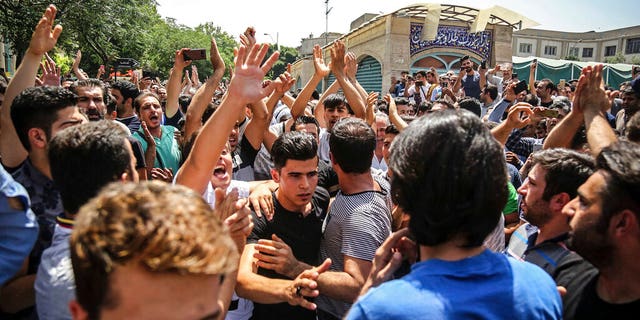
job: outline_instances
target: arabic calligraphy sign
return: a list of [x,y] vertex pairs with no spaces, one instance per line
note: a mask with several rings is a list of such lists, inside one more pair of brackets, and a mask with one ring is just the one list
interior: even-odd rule
[[423,24],[417,23],[411,23],[410,30],[410,54],[412,55],[429,49],[438,48],[458,48],[468,50],[477,54],[486,60],[490,60],[492,47],[493,37],[492,31],[488,30],[476,33],[469,33],[469,28],[453,26],[439,26],[435,40],[431,41],[425,41],[421,40],[421,32],[423,28]]

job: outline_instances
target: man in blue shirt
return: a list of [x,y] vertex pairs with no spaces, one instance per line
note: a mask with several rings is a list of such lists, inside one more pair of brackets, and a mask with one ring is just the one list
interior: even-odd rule
[[[416,250],[401,250],[410,241],[403,236],[411,234],[419,246],[419,261],[412,266],[410,273],[401,279],[390,281],[370,290],[355,303],[346,319],[450,319],[473,318],[500,319],[560,319],[562,315],[562,304],[554,282],[543,270],[530,264],[523,263],[486,249],[482,243],[498,222],[507,197],[505,161],[502,149],[479,118],[466,110],[445,110],[417,119],[395,139],[391,153],[389,166],[393,174],[392,185],[393,195],[399,207],[411,217],[408,228],[394,233],[377,251],[371,272],[361,293],[391,278],[405,257],[415,259]],[[426,139],[441,136],[448,139]]]

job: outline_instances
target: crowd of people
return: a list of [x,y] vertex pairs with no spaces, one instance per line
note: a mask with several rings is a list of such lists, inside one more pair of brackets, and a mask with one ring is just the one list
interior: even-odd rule
[[[209,56],[214,72],[203,81],[192,66],[183,49],[177,50],[166,82],[145,77],[114,81],[100,69],[94,79],[79,69],[80,51],[73,66],[75,78],[63,77],[48,53],[54,48],[63,28],[54,21],[57,9],[50,4],[36,26],[27,52],[9,83],[0,83],[0,319],[445,319],[560,319],[627,318],[640,311],[640,115],[640,77],[611,89],[603,84],[602,65],[584,67],[579,79],[558,86],[548,79],[520,81],[509,65],[476,64],[467,56],[460,58],[461,71],[439,74],[434,68],[393,78],[388,93],[366,92],[357,80],[358,60],[339,39],[330,46],[330,58],[317,45],[313,51],[314,75],[299,90],[291,91],[295,82],[288,70],[274,79],[264,78],[279,57],[277,52],[267,57],[268,45],[256,43],[253,27],[240,36],[233,66],[226,66],[212,38]],[[331,73],[337,79],[322,93],[314,89]],[[232,72],[229,81],[222,80],[227,67]]]

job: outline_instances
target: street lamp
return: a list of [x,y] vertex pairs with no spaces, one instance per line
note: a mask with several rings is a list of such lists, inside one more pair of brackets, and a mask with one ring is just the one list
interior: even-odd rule
[[[278,51],[280,51],[279,42],[279,32],[276,32],[276,41],[275,39],[276,46]],[[264,33],[265,36],[269,36],[270,37],[272,42],[275,42],[272,40],[274,40],[271,34],[269,33]]]

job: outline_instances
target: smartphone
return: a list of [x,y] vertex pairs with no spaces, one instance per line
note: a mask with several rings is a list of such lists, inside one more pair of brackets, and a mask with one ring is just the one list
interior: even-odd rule
[[537,58],[534,58],[533,61],[533,63],[537,63]]
[[442,82],[441,85],[441,87],[446,88],[448,86],[448,82]]
[[205,60],[206,58],[206,49],[190,49],[183,51],[183,56],[185,61],[194,60]]
[[415,85],[419,86],[420,87],[424,86],[424,83],[421,81],[415,81]]
[[566,84],[566,80],[564,79],[560,79],[558,86],[558,88],[564,89],[564,88]]
[[485,69],[487,68],[486,63],[487,61],[486,60],[482,60],[481,65],[481,69]]
[[548,118],[557,118],[559,115],[559,111],[554,109],[545,108],[544,110],[539,110],[541,111],[536,110],[535,112],[539,115]]
[[526,91],[527,89],[527,84],[525,80],[521,80],[513,88],[516,95],[523,91]]

